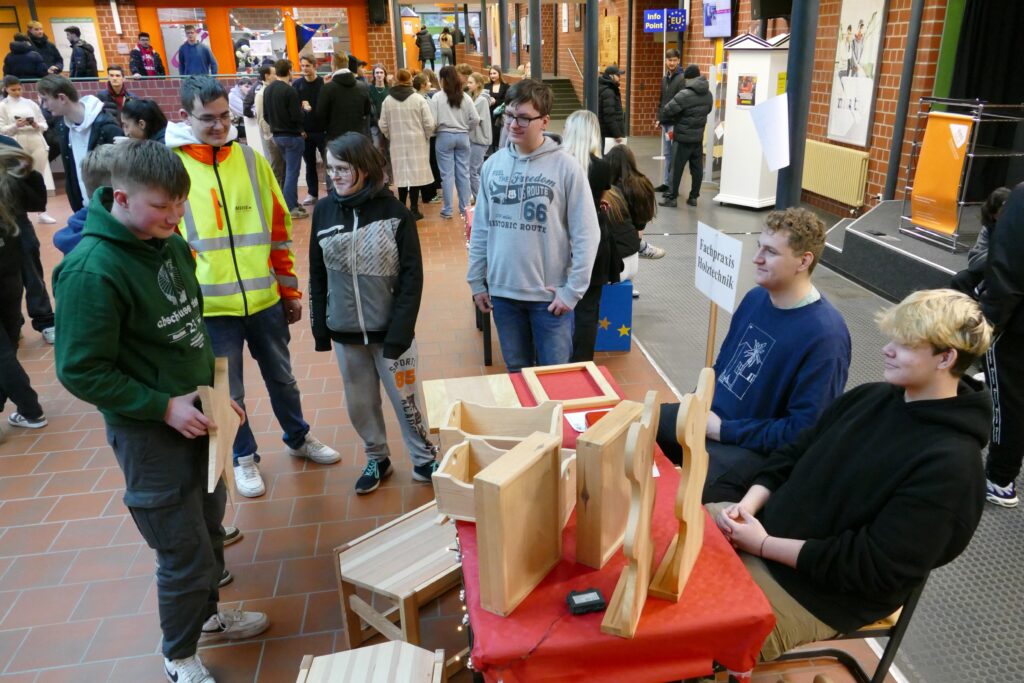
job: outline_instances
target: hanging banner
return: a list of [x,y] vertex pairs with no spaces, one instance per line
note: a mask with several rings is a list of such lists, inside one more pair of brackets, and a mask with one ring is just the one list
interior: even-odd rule
[[316,36],[311,39],[313,52],[319,54],[328,54],[334,52],[334,38],[330,36]]
[[273,48],[271,40],[263,40],[251,39],[249,43],[250,50],[250,54],[254,56],[266,56],[273,57],[274,55]]
[[967,145],[971,135],[973,120],[970,116],[933,111],[929,114],[913,184],[911,199],[911,220],[914,225],[945,234],[955,234],[958,227],[958,203],[961,177],[966,156]]

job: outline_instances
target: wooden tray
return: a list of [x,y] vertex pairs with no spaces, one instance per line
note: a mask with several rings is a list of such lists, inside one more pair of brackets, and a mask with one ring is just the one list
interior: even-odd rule
[[446,452],[437,469],[432,475],[432,479],[438,511],[455,519],[471,522],[476,522],[474,503],[474,480],[476,475],[504,455],[508,450],[495,448],[482,438],[476,437],[469,437],[464,441],[452,447]]
[[534,407],[506,408],[479,405],[459,400],[452,403],[440,429],[441,451],[446,453],[452,447],[460,443],[470,436],[478,436],[490,442],[493,447],[508,450],[535,432],[557,435],[561,444],[563,426],[562,405],[553,401],[543,402]]

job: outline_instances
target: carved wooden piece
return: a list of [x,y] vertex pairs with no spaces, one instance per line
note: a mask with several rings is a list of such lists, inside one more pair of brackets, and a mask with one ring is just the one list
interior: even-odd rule
[[452,403],[440,429],[441,452],[446,452],[470,436],[477,436],[486,440],[495,448],[508,450],[536,431],[557,435],[561,443],[563,426],[562,405],[557,402],[545,401],[534,407],[506,408],[478,405],[459,400]]
[[602,632],[626,638],[634,636],[647,595],[654,550],[651,534],[651,523],[655,493],[652,469],[654,444],[658,426],[659,410],[656,391],[649,391],[645,397],[643,415],[640,421],[630,425],[626,439],[625,471],[630,483],[630,504],[624,546],[624,553],[628,561],[620,576],[601,625]]
[[455,519],[471,522],[476,522],[474,503],[474,477],[508,451],[496,448],[480,437],[468,437],[465,441],[452,447],[446,452],[437,469],[432,475],[432,479],[438,511]]
[[649,594],[658,598],[678,602],[702,547],[706,517],[701,501],[708,468],[708,454],[706,448],[706,426],[714,391],[715,375],[711,367],[701,370],[696,393],[684,396],[680,406],[676,426],[676,437],[683,450],[683,467],[675,502],[675,514],[679,521],[679,529],[672,541],[651,583]]
[[607,406],[619,401],[619,396],[604,376],[592,361],[585,362],[523,368],[522,375],[535,400],[539,403],[550,400],[539,378],[544,375],[576,372],[583,370],[589,374],[591,379],[602,393],[600,395],[570,399],[559,400],[566,411],[583,410],[600,406]]
[[390,642],[349,651],[315,657],[308,655],[302,659],[297,683],[347,683],[355,681],[362,683],[442,683],[446,680],[443,650],[430,651],[402,642]]
[[562,516],[560,485],[560,437],[541,433],[535,433],[475,476],[475,491],[481,607],[500,616],[508,616],[558,562],[561,554]]
[[576,561],[599,570],[620,547],[625,535],[627,517],[624,512],[629,506],[630,486],[625,474],[624,461],[625,444],[630,425],[641,418],[644,406],[634,401],[622,401],[577,439],[577,476]]
[[234,473],[232,462],[232,448],[234,440],[242,420],[233,409],[230,395],[228,371],[228,358],[219,356],[215,361],[213,387],[203,386],[197,388],[203,411],[206,416],[213,420],[215,427],[209,430],[209,458],[207,492],[212,493],[215,489],[220,478],[224,477],[229,496],[233,499],[235,490]]
[[520,407],[521,405],[510,377],[507,373],[469,377],[429,380],[422,382],[424,403],[426,407],[428,424],[431,433],[437,433],[454,401],[460,400],[479,405],[497,407]]

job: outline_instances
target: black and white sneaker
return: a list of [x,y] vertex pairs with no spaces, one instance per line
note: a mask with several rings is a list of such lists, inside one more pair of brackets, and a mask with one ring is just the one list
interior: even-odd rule
[[18,412],[14,412],[8,417],[8,421],[12,426],[31,429],[39,429],[46,426],[48,423],[47,419],[42,415],[37,418],[29,418]]
[[201,658],[197,654],[187,658],[170,660],[165,658],[164,670],[167,680],[173,683],[216,683],[215,679],[202,663]]
[[233,576],[228,569],[224,569],[221,577],[218,583],[218,587],[222,588],[228,585],[233,582]]
[[393,472],[389,458],[378,461],[373,459],[369,461],[355,485],[355,490],[357,494],[362,495],[370,493],[378,488],[382,480],[390,476]]
[[226,547],[241,540],[244,536],[244,535],[239,528],[232,526],[223,527],[225,536],[223,544]]
[[429,462],[414,466],[413,469],[412,478],[416,481],[430,483],[432,480],[432,475],[439,465],[438,461],[434,460]]

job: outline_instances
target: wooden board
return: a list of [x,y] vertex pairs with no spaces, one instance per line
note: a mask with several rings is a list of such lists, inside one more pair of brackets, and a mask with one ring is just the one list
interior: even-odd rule
[[562,533],[560,498],[560,453],[561,437],[536,432],[476,476],[475,491],[481,607],[500,616],[508,616],[560,560]]
[[545,401],[534,407],[507,408],[484,406],[459,400],[452,403],[440,429],[441,452],[446,452],[453,446],[463,441],[469,436],[478,436],[490,442],[493,447],[508,449],[535,432],[554,434],[561,440],[563,427],[562,405],[557,402]]
[[625,475],[624,458],[626,439],[630,425],[641,418],[644,406],[634,401],[622,401],[578,438],[576,446],[577,498],[576,537],[576,561],[599,570],[622,544],[625,534],[630,492],[629,481]]
[[431,433],[437,433],[454,401],[461,400],[479,405],[497,407],[520,407],[521,405],[508,373],[491,375],[445,379],[427,380],[422,383],[424,403],[426,407],[428,424]]
[[433,652],[399,641],[395,641],[322,656],[303,658],[297,683],[441,683],[444,679],[444,650]]
[[706,516],[701,500],[708,469],[708,454],[706,448],[706,426],[714,392],[715,378],[713,369],[705,368],[700,373],[696,394],[686,394],[681,403],[676,424],[676,437],[683,450],[683,467],[675,502],[675,514],[679,521],[679,529],[656,572],[649,589],[649,595],[677,603],[698,557],[703,541]]
[[468,437],[465,441],[452,447],[446,452],[437,469],[431,477],[438,511],[455,519],[471,522],[476,522],[474,503],[474,487],[473,482],[477,474],[506,453],[505,449],[494,448],[486,441],[478,437]]
[[645,398],[642,419],[629,426],[626,443],[625,471],[630,483],[630,501],[624,548],[627,564],[622,571],[601,625],[602,632],[631,639],[636,631],[647,595],[654,549],[651,533],[651,523],[655,493],[652,470],[654,444],[658,426],[659,408],[656,391],[649,391]]
[[591,380],[600,391],[599,395],[570,399],[560,401],[566,411],[583,410],[600,406],[607,406],[618,402],[621,399],[604,376],[592,361],[585,362],[523,368],[522,375],[535,400],[539,403],[550,400],[539,378],[544,375],[584,371],[588,373]]
[[224,477],[229,496],[233,500],[235,491],[234,472],[232,464],[232,448],[241,420],[233,408],[230,393],[228,371],[228,358],[219,356],[215,361],[213,387],[202,386],[197,389],[204,414],[213,420],[215,426],[209,430],[209,458],[207,492],[213,493],[221,477]]

